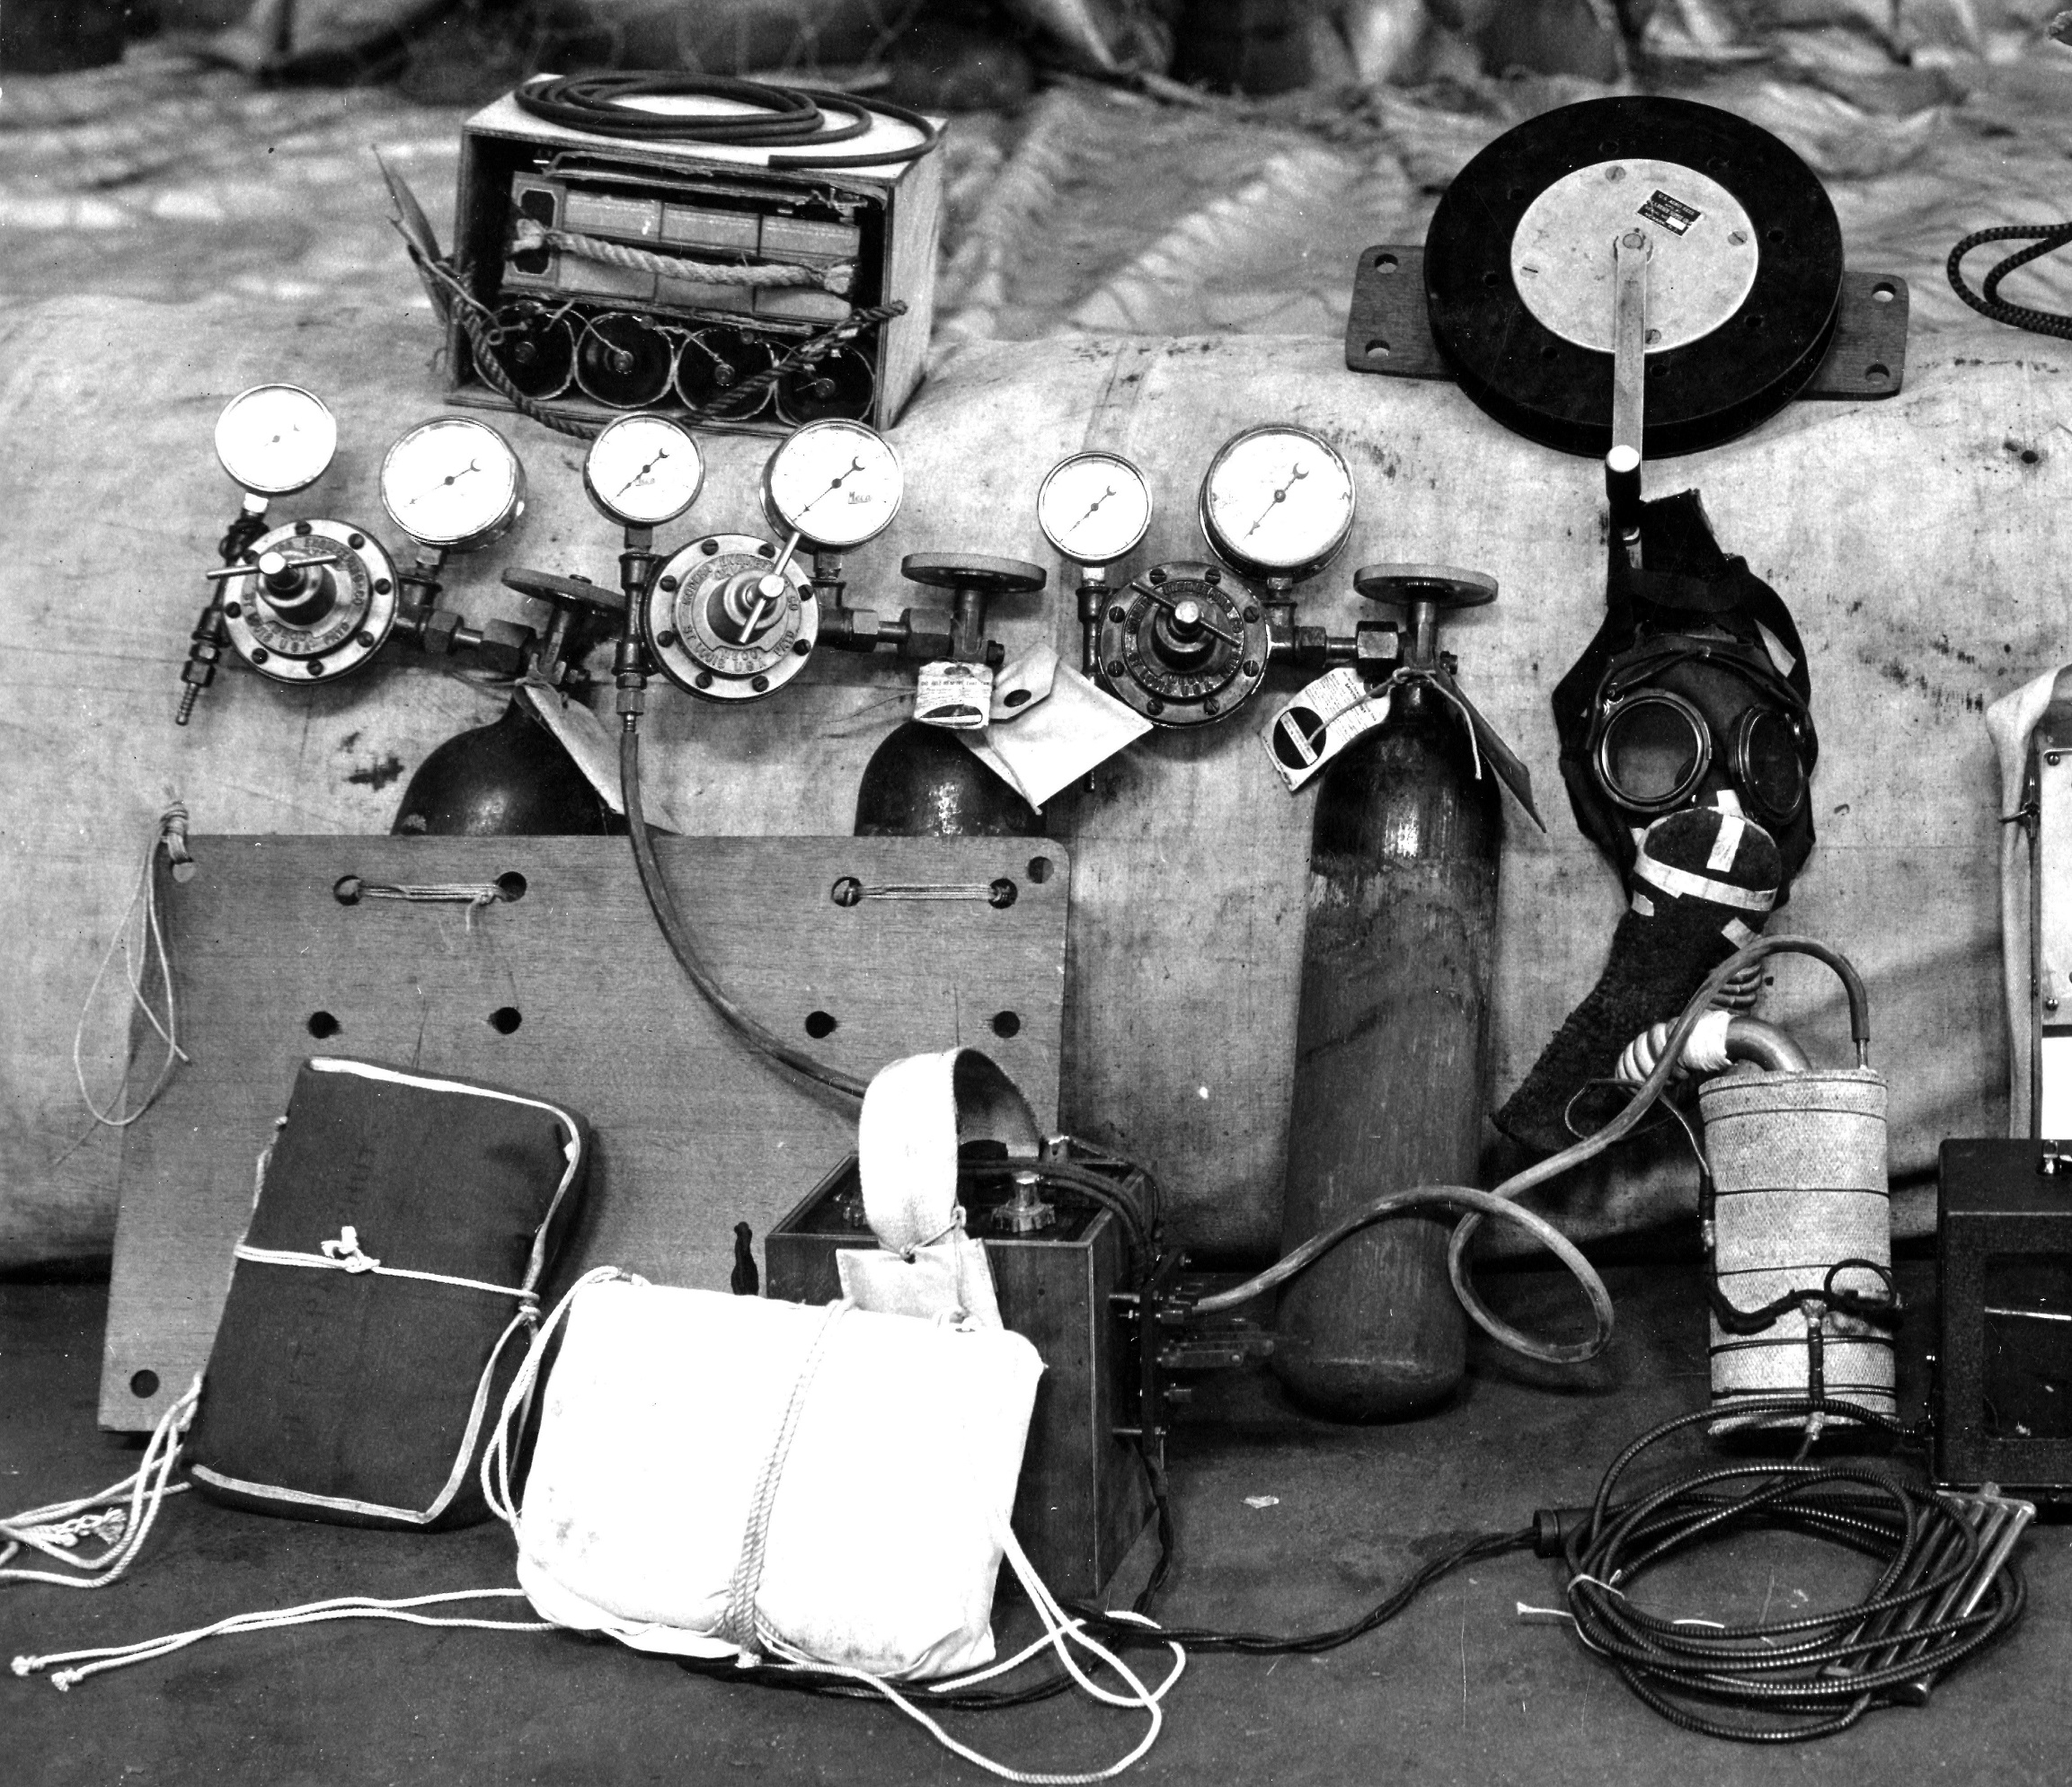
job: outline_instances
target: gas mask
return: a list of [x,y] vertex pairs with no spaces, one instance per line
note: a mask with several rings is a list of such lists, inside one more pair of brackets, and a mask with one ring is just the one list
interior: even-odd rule
[[1608,1076],[1622,1048],[1649,1025],[1677,1014],[1710,969],[1760,930],[1770,910],[1783,904],[1814,842],[1809,782],[1819,753],[1802,641],[1780,597],[1716,544],[1696,491],[1642,505],[1642,571],[1614,553],[1604,624],[1553,694],[1563,773],[1579,826],[1623,874],[1628,898],[1602,978],[1564,1022],[1495,1121],[1509,1136],[1547,1153],[1577,1139],[1569,1108],[1586,1085]]

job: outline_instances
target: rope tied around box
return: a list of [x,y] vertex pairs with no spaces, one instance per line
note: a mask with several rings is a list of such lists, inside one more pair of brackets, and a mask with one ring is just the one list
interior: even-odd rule
[[509,252],[530,252],[551,248],[593,261],[698,283],[756,288],[814,288],[846,297],[852,290],[856,269],[852,261],[819,267],[781,262],[716,262],[660,252],[545,224],[523,215],[516,219]]

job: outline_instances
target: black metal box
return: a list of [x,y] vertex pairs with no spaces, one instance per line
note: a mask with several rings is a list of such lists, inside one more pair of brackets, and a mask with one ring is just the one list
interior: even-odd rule
[[1941,1286],[1935,1397],[1936,1477],[1946,1485],[2000,1484],[2006,1494],[2061,1501],[2072,1497],[2072,1149],[2057,1142],[1993,1140],[1945,1140],[1941,1151],[1938,1242]]
[[[1046,1366],[1038,1388],[1012,1524],[1032,1562],[1053,1592],[1065,1599],[1099,1595],[1144,1527],[1151,1508],[1141,1466],[1129,1440],[1114,1431],[1135,1404],[1128,1362],[1121,1358],[1111,1297],[1121,1288],[1125,1251],[1116,1217],[1109,1211],[1061,1201],[1053,1227],[1026,1236],[997,1233],[997,1210],[1009,1200],[1009,1189],[967,1179],[959,1189],[970,1232],[984,1241],[1004,1324],[1032,1340]],[[851,1157],[766,1236],[766,1292],[772,1297],[811,1304],[830,1303],[839,1296],[837,1252],[877,1245],[863,1217],[855,1161]]]

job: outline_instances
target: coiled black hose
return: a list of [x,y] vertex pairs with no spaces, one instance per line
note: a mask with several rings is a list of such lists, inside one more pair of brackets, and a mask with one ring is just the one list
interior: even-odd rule
[[[1961,239],[1949,253],[1945,272],[1955,293],[1971,308],[1992,320],[2028,331],[2063,339],[2072,339],[2072,315],[2039,310],[2005,301],[1998,296],[1999,283],[2019,268],[2072,242],[2072,220],[2050,225],[1998,226],[1978,231]],[[1960,263],[1973,248],[1996,241],[2029,240],[2032,245],[2000,260],[1988,272],[1979,291],[1974,292],[1964,280]]]
[[[593,135],[639,141],[705,144],[774,150],[811,145],[811,153],[769,155],[773,167],[837,168],[896,164],[918,160],[936,148],[942,133],[927,118],[903,106],[819,90],[782,87],[742,79],[651,72],[624,72],[542,78],[519,88],[513,97],[521,110],[547,122]],[[904,124],[917,133],[918,141],[907,145],[837,155],[826,154],[827,146],[863,137],[880,116]],[[651,110],[626,103],[633,100],[684,97],[722,100],[752,107],[748,112],[695,113]],[[846,122],[831,122],[828,112],[843,114]]]

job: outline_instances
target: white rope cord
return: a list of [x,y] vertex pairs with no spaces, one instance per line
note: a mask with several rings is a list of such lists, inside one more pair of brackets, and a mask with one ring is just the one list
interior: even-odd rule
[[[1150,1750],[1163,1729],[1163,1699],[1182,1675],[1187,1659],[1180,1644],[1171,1643],[1175,1666],[1156,1690],[1148,1688],[1116,1655],[1085,1632],[1080,1623],[1068,1618],[1029,1562],[1010,1528],[996,1529],[1005,1555],[1046,1628],[1043,1636],[1007,1663],[932,1686],[931,1692],[945,1692],[987,1679],[1016,1666],[1043,1648],[1053,1648],[1074,1681],[1091,1696],[1112,1706],[1144,1709],[1149,1716],[1147,1729],[1129,1752],[1099,1770],[1067,1773],[1019,1770],[996,1761],[952,1737],[938,1721],[884,1678],[853,1667],[819,1661],[779,1641],[771,1648],[800,1668],[840,1675],[872,1687],[954,1754],[1001,1779],[1034,1787],[1084,1787],[1119,1776]],[[1070,1650],[1078,1644],[1111,1668],[1133,1692],[1120,1694],[1102,1687],[1085,1673]],[[1131,1614],[1148,1627],[1156,1623]]]
[[531,1289],[426,1270],[390,1267],[363,1251],[353,1225],[343,1225],[340,1236],[323,1242],[321,1253],[258,1248],[241,1241],[234,1251],[234,1257],[240,1261],[418,1280],[516,1298],[522,1304],[537,1304]]
[[853,288],[855,267],[850,261],[817,268],[793,263],[715,262],[668,254],[545,225],[534,218],[522,217],[516,221],[509,252],[519,253],[553,248],[598,263],[615,265],[671,279],[747,288],[815,288],[846,297]]
[[590,1269],[577,1279],[535,1332],[529,1349],[509,1388],[480,1466],[480,1482],[489,1511],[516,1532],[519,1517],[511,1481],[513,1420],[518,1417],[517,1431],[521,1435],[528,1420],[540,1367],[554,1331],[562,1323],[577,1294],[588,1286],[624,1278],[638,1284],[642,1280],[616,1268],[602,1267]]
[[446,1592],[394,1600],[352,1596],[295,1607],[234,1615],[207,1626],[131,1644],[13,1659],[13,1674],[23,1677],[59,1665],[78,1665],[57,1669],[50,1678],[53,1685],[63,1692],[93,1675],[164,1657],[207,1639],[343,1619],[383,1619],[424,1626],[541,1632],[557,1630],[551,1623],[427,1616],[408,1610],[419,1607],[487,1598],[524,1598],[524,1591],[514,1587]]
[[[155,859],[162,844],[173,862],[190,861],[184,845],[190,813],[182,802],[173,801],[159,815],[146,845],[137,885],[84,999],[73,1041],[73,1065],[82,1098],[97,1125],[124,1128],[137,1120],[151,1106],[169,1081],[176,1065],[190,1059],[180,1046],[173,978],[156,896]],[[165,1044],[166,1055],[152,1086],[134,1110],[125,1110],[129,1070],[127,1063],[114,1099],[105,1110],[97,1104],[87,1083],[83,1057],[84,1033],[97,995],[119,946],[121,950],[131,1001]],[[152,1006],[142,982],[155,952],[166,1007],[163,1021]],[[141,906],[142,913],[134,951],[129,934]]]
[[361,898],[394,900],[413,903],[465,903],[473,907],[483,907],[496,903],[504,897],[497,883],[463,883],[396,884],[371,881],[352,876],[352,900]]
[[[185,1491],[187,1485],[168,1482],[180,1457],[180,1444],[197,1407],[201,1381],[199,1376],[159,1419],[136,1473],[96,1494],[40,1507],[0,1521],[0,1581],[35,1581],[79,1589],[103,1588],[126,1572],[146,1541],[166,1496]],[[26,1547],[66,1566],[71,1574],[5,1566]],[[88,1536],[102,1541],[108,1548],[96,1554],[81,1555],[78,1543]]]

